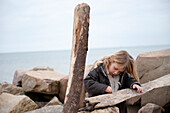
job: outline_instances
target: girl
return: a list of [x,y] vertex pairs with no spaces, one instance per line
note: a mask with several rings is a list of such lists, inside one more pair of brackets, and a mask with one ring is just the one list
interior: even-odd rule
[[[142,88],[139,82],[139,80],[136,71],[136,67],[135,62],[133,58],[127,51],[122,50],[110,56],[107,56],[97,61],[94,65],[89,73],[84,80],[85,88],[85,89],[88,93],[88,96],[91,97],[99,95],[104,94],[112,93],[118,90],[126,88],[136,89],[138,93],[139,92],[142,92]],[[117,105],[119,107],[120,113],[127,113],[126,103],[124,102],[121,103]]]

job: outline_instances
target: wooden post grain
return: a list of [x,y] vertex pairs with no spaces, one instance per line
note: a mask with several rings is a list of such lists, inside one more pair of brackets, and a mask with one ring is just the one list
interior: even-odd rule
[[63,113],[76,113],[78,110],[80,100],[80,96],[82,89],[83,80],[85,67],[86,57],[87,52],[88,48],[88,38],[89,24],[89,20],[90,8],[87,4],[83,3],[78,5],[77,5],[74,12],[74,20],[73,39],[72,46],[71,61],[70,66],[69,79],[68,83],[67,88],[65,99],[65,105],[64,103]]

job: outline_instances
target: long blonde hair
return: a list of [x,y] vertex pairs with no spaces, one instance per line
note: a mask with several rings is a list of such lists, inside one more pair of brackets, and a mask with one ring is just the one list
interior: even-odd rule
[[103,63],[106,68],[108,69],[110,64],[112,63],[116,63],[121,64],[124,68],[124,70],[125,72],[130,74],[131,75],[139,82],[139,80],[136,70],[136,65],[135,61],[131,55],[126,51],[124,50],[120,50],[122,51],[119,51],[114,54],[107,56],[106,56],[99,60],[95,62],[93,66],[92,65],[92,69],[96,68],[100,63]]

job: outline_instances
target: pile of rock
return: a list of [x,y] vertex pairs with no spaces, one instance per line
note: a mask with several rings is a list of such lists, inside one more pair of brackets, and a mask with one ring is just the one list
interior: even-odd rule
[[0,83],[0,112],[2,113],[4,112],[9,113],[7,112],[14,113],[22,113],[28,111],[34,110],[38,108],[44,107],[43,109],[48,106],[53,105],[57,105],[56,109],[57,107],[61,112],[62,105],[64,101],[66,89],[67,87],[68,76],[55,72],[52,68],[46,67],[39,67],[41,66],[30,69],[21,69],[16,71],[14,76],[13,83],[14,84],[10,84],[6,82],[4,82]]
[[[0,83],[0,113],[2,112],[19,113],[27,112],[32,113],[48,113],[54,113],[58,112],[58,113],[62,112],[65,95],[67,87],[67,83],[69,78],[69,76],[61,74],[56,72],[51,68],[49,67],[39,66],[32,69],[22,69],[16,70],[15,74],[14,75],[13,84],[8,84],[10,83],[4,82]],[[79,107],[83,107],[84,105],[83,103],[85,94],[84,87],[83,85],[83,88],[81,96],[81,101]],[[86,70],[85,68],[85,73],[88,72],[87,68]]]
[[[128,109],[128,113],[159,113],[163,112],[168,113],[170,106],[170,49],[163,50],[141,54],[137,57],[137,71],[141,81],[143,89],[143,93],[138,93],[134,90],[129,89],[125,89],[118,91],[114,94],[109,94],[88,98],[86,97],[84,101],[85,94],[84,85],[81,95],[81,101],[79,107],[80,107],[79,112],[82,113],[90,113],[88,112],[97,113],[119,113],[119,109],[115,106],[118,104],[126,101]],[[25,112],[30,113],[61,113],[63,109],[63,105],[65,97],[66,90],[69,77],[65,75],[55,72],[52,68],[46,67],[36,67],[32,69],[21,69],[16,71],[13,80],[13,84],[8,84],[10,83],[4,82],[0,83],[0,113],[6,112],[15,113],[21,113]],[[89,71],[90,66],[86,66],[85,71],[85,76]]]

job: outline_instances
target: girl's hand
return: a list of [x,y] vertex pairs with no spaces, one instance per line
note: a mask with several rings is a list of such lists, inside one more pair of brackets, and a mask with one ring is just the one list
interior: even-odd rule
[[133,89],[135,89],[136,87],[137,91],[137,92],[141,92],[142,94],[143,90],[142,87],[138,86],[140,85],[134,84],[133,85]]
[[108,86],[105,91],[105,92],[112,93],[112,88],[109,86]]

